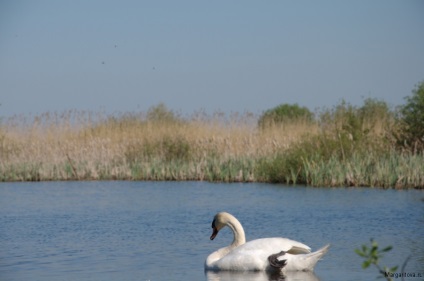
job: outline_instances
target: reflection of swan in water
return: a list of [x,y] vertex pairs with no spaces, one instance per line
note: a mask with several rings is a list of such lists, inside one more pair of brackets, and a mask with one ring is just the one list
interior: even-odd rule
[[222,271],[218,272],[212,271],[207,271],[206,276],[208,281],[300,281],[298,280],[307,281],[320,281],[318,277],[314,273],[310,271],[293,271],[284,273],[284,275],[281,273],[275,273],[273,274],[268,272],[260,271]]
[[214,252],[208,256],[205,262],[205,269],[216,271],[226,270],[231,271],[272,271],[277,272],[300,271],[312,271],[318,260],[328,251],[329,245],[326,246],[315,252],[311,253],[311,249],[306,245],[299,242],[284,238],[268,238],[253,240],[246,243],[244,231],[239,221],[229,213],[221,212],[216,215],[212,223],[213,232],[210,238],[212,241],[216,236],[221,228],[227,226],[233,231],[234,239],[231,245],[220,249]]

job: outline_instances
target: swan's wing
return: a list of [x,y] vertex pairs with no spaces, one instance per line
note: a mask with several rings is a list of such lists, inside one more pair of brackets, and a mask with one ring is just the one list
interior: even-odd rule
[[299,246],[294,246],[288,251],[285,252],[296,255],[299,254],[306,254],[311,253],[311,249],[309,247]]
[[273,238],[265,238],[253,240],[246,243],[235,249],[242,248],[252,250],[261,248],[267,251],[270,251],[272,255],[281,251],[287,252],[293,254],[306,254],[311,252],[311,248],[308,246],[300,242],[285,238],[277,237]]
[[286,241],[282,243],[286,244],[291,245],[291,249],[285,251],[291,254],[306,254],[311,253],[311,248],[308,246],[300,242],[292,240],[285,238],[279,238],[284,240]]

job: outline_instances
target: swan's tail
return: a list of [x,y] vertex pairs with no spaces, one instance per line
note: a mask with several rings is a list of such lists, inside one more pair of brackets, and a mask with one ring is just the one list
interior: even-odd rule
[[330,246],[329,244],[314,252],[306,254],[293,255],[292,254],[290,259],[289,259],[285,268],[288,271],[313,271],[314,268],[316,264],[328,250]]
[[307,268],[304,269],[308,270],[312,271],[314,268],[317,262],[328,252],[330,245],[331,244],[328,244],[316,251],[305,255],[305,265],[307,265]]

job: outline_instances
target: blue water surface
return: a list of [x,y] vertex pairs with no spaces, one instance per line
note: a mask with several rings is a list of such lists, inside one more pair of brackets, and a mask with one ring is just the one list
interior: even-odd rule
[[260,273],[204,273],[204,261],[208,254],[231,243],[232,235],[229,229],[223,229],[214,241],[209,240],[213,216],[220,211],[230,212],[238,218],[245,229],[247,240],[266,237],[282,236],[300,241],[310,246],[314,250],[330,242],[331,249],[315,268],[315,273],[301,276],[287,276],[285,280],[375,280],[379,273],[373,268],[361,269],[362,259],[353,251],[373,238],[383,247],[391,244],[394,248],[383,257],[382,264],[390,266],[399,265],[410,255],[405,272],[423,277],[409,277],[404,280],[424,280],[424,191],[414,190],[399,191],[362,188],[316,188],[255,183],[159,182],[111,181],[107,182],[64,182],[0,183],[0,280],[220,280],[275,280],[276,277]]

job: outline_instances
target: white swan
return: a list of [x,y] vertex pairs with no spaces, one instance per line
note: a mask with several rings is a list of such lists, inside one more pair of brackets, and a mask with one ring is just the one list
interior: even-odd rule
[[213,232],[210,238],[212,240],[216,237],[220,229],[227,226],[233,231],[234,239],[231,245],[220,249],[210,254],[205,261],[205,270],[252,271],[278,271],[282,272],[291,271],[312,271],[318,260],[328,251],[329,245],[327,245],[315,252],[311,252],[311,248],[302,243],[285,238],[266,238],[253,240],[246,243],[245,238],[245,234],[242,226],[238,220],[230,214],[225,212],[221,212],[216,214],[212,223]]

